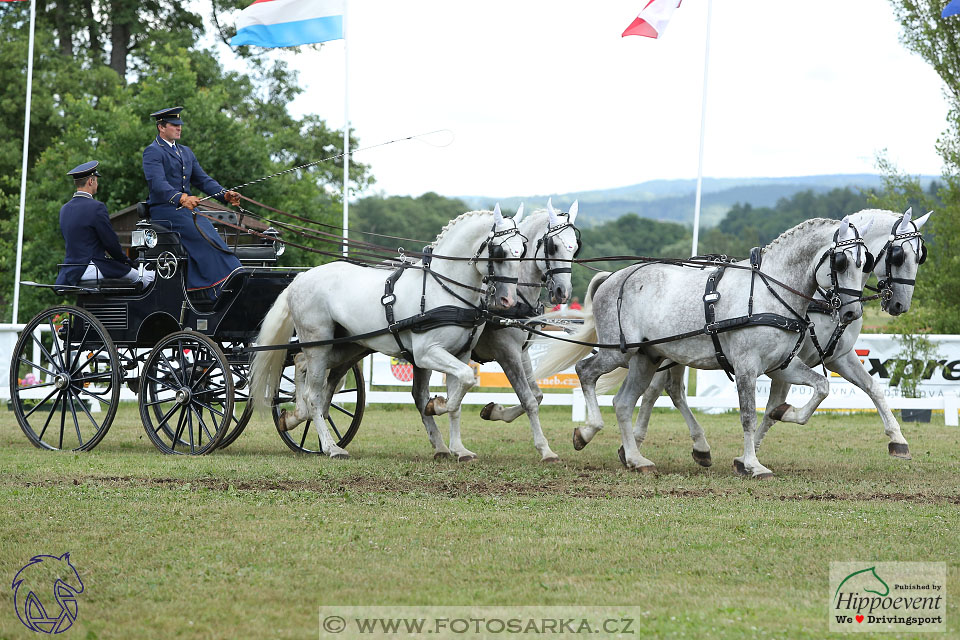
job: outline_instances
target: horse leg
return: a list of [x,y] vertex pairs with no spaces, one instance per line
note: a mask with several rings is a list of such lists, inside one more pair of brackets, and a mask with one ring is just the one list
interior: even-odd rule
[[329,432],[326,421],[328,415],[329,407],[324,407],[322,401],[328,379],[327,358],[330,351],[329,347],[307,348],[303,352],[306,357],[304,381],[304,385],[297,387],[298,405],[302,395],[304,401],[309,409],[312,420],[319,437],[322,451],[331,458],[345,459],[349,457],[348,452],[337,445]]
[[302,352],[296,354],[294,358],[294,392],[295,410],[291,412],[284,410],[280,412],[279,420],[285,432],[293,429],[300,424],[310,418],[311,414],[310,408],[307,404],[305,394],[298,391],[306,388],[305,375],[306,377],[306,366],[307,358]]
[[813,396],[803,407],[796,408],[784,403],[770,410],[770,417],[775,420],[800,424],[806,424],[816,409],[829,394],[829,383],[827,379],[810,368],[798,358],[794,358],[785,369],[779,369],[768,373],[770,378],[789,384],[798,384],[811,387],[813,391]]
[[[425,407],[425,412],[429,415],[438,415],[459,410],[463,398],[467,391],[475,385],[475,372],[464,361],[451,354],[442,347],[435,344],[428,347],[421,353],[414,353],[418,364],[424,368],[439,371],[447,374],[448,395],[446,399],[437,397],[430,400]],[[450,386],[451,377],[455,377],[461,384]]]
[[655,472],[655,464],[640,454],[633,430],[633,411],[642,392],[649,384],[655,373],[655,365],[644,355],[637,353],[630,359],[628,374],[614,398],[613,402],[621,435],[622,445],[619,454],[622,462],[628,470],[650,473]]
[[880,388],[875,379],[868,374],[857,356],[852,350],[825,365],[832,371],[837,373],[867,393],[877,408],[884,425],[884,430],[889,439],[888,448],[889,455],[903,459],[911,459],[908,443],[902,435],[900,426],[890,409]]
[[[520,401],[522,410],[527,413],[535,446],[541,456],[541,462],[555,462],[559,460],[559,456],[552,451],[542,431],[539,416],[539,400],[533,392],[528,376],[529,370],[523,363],[521,345],[515,343],[506,345],[498,345],[494,352],[497,360],[503,369],[515,391]],[[535,381],[531,385],[540,391]],[[539,398],[542,399],[542,391]]]
[[[487,420],[497,420],[509,423],[525,413],[529,414],[522,403],[508,408],[496,403],[490,403],[481,410],[481,418]],[[526,384],[538,406],[542,402],[543,394],[536,381],[528,352],[521,350],[521,360]],[[510,380],[515,390],[519,388],[516,383]]]
[[744,440],[744,452],[742,458],[745,470],[755,478],[767,478],[773,476],[773,472],[761,464],[756,455],[754,436],[756,425],[756,384],[757,372],[749,370],[745,367],[738,367],[735,377],[739,397],[741,421],[743,426]]
[[709,468],[712,464],[711,451],[703,429],[692,413],[687,402],[685,380],[687,368],[677,365],[668,370],[666,389],[671,400],[686,422],[693,443],[692,448],[692,457],[698,465]]
[[597,432],[603,428],[603,422],[596,394],[596,383],[600,376],[617,368],[627,366],[629,362],[630,355],[608,349],[601,349],[598,353],[579,361],[576,365],[576,369],[584,395],[586,410],[586,424],[582,427],[574,428],[573,445],[576,450],[581,450],[590,442]]
[[447,459],[452,455],[445,443],[433,417],[425,413],[426,406],[429,401],[429,381],[432,371],[418,367],[414,367],[412,394],[416,406],[421,416],[422,421],[434,451],[434,460]]
[[[458,462],[468,462],[474,460],[478,457],[475,453],[466,448],[462,443],[460,430],[461,416],[461,410],[459,406],[451,409],[448,403],[448,415],[450,427],[449,441],[450,443],[450,449],[457,458]],[[460,380],[455,376],[448,374],[446,378],[447,388],[447,397],[450,398],[462,397],[464,394],[460,392],[460,387],[463,386]]]
[[[776,379],[772,378],[770,391],[763,419],[755,435],[755,449],[759,449],[762,441],[766,433],[769,429],[776,421],[771,417],[771,413],[777,408],[783,405],[789,392],[791,385]],[[741,474],[746,474],[746,470],[744,469],[742,456],[734,459],[734,466],[737,472]]]
[[646,436],[649,425],[649,423],[656,400],[662,392],[666,383],[667,377],[667,372],[660,372],[654,374],[649,384],[643,392],[635,425],[633,431],[634,439],[638,448],[642,446]]

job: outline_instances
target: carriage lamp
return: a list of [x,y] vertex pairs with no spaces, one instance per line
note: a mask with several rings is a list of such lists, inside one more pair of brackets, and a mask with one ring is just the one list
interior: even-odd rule
[[276,257],[280,257],[285,251],[285,244],[279,240],[280,234],[276,229],[270,227],[263,232],[263,235],[267,236],[272,239],[273,247]]
[[131,245],[135,248],[153,248],[157,245],[158,239],[158,235],[155,230],[149,227],[149,222],[142,221],[137,224],[138,228],[132,231],[131,238]]

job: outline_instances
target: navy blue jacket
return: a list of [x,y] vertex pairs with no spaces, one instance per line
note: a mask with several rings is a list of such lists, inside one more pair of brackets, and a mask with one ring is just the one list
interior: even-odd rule
[[[186,286],[191,290],[211,288],[220,284],[241,267],[239,260],[229,250],[208,219],[198,216],[195,221],[192,212],[185,208],[178,208],[181,195],[185,193],[189,195],[191,185],[223,202],[224,188],[204,172],[192,151],[187,147],[178,144],[173,148],[158,137],[143,151],[143,171],[150,190],[148,201],[152,220],[164,222],[180,235],[181,242],[188,255]],[[210,242],[215,243],[220,249],[211,246]]]
[[78,193],[60,209],[59,221],[66,248],[65,265],[59,271],[56,284],[74,285],[78,283],[88,264],[92,261],[106,278],[120,278],[128,273],[134,264],[123,252],[117,236],[110,223],[109,216],[105,205],[82,192]]

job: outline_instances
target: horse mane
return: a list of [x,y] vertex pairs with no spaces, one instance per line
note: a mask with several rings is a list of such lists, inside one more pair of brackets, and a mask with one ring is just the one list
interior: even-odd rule
[[487,214],[492,214],[493,212],[489,210],[477,210],[473,211],[469,211],[461,214],[449,222],[443,227],[430,246],[435,248],[443,238],[447,231],[452,228],[460,221],[468,217],[472,217]]
[[799,232],[815,226],[824,226],[828,224],[833,224],[838,222],[838,220],[826,218],[813,218],[804,221],[785,231],[763,248],[766,250],[770,250],[793,235]]

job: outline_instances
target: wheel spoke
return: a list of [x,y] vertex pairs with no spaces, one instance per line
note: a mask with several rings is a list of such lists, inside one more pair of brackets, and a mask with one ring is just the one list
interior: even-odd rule
[[[103,405],[105,405],[109,408],[113,404],[101,396],[101,394],[96,394],[89,391],[85,389],[81,388],[78,392],[95,399]],[[109,390],[105,392],[106,394]]]
[[25,364],[32,368],[38,369],[51,376],[55,376],[57,374],[55,372],[40,365],[35,363],[24,356],[20,356],[19,361],[21,364]]
[[[59,366],[61,371],[63,370],[63,366],[59,359],[54,357],[47,349],[37,337],[35,334],[31,334],[33,341],[39,348],[50,363],[54,366]],[[56,345],[56,338],[54,334],[54,345]],[[58,353],[59,349],[57,349]]]
[[82,354],[82,350],[78,348],[76,362],[72,365],[71,372],[74,373],[79,373],[96,361],[97,357],[105,350],[101,346],[97,351],[91,354],[83,363],[79,363],[79,355]]
[[30,417],[34,412],[55,394],[59,391],[55,388],[51,393],[46,396],[41,402],[37,404],[28,412],[24,416],[25,419]]
[[53,406],[50,410],[46,420],[44,424],[43,428],[38,436],[38,440],[42,441],[46,430],[56,412],[57,406],[61,402],[63,395],[61,394],[55,401]]
[[353,393],[358,391],[358,390],[355,386],[354,388],[344,389],[338,391],[333,395],[337,395],[345,393]]
[[65,361],[63,357],[63,353],[58,342],[58,337],[57,332],[54,326],[52,318],[48,318],[48,324],[51,332],[52,340],[52,345],[57,355],[57,360],[54,360],[51,356],[51,361],[57,362],[62,369],[66,369]]
[[171,384],[164,380],[153,377],[147,374],[147,380],[156,384],[163,385],[166,389],[175,391],[180,388]]
[[[182,387],[184,380],[181,380],[178,375],[178,370],[168,358],[166,354],[161,351],[160,355],[166,365],[169,372],[177,382],[179,382]],[[184,369],[182,368],[179,370],[181,375],[185,375]],[[157,382],[161,382],[158,379]],[[159,361],[157,364],[160,365]]]
[[87,417],[96,429],[95,432],[99,430],[100,426],[98,422],[94,418],[86,406],[86,404],[79,396],[79,394],[76,394],[77,401]]
[[221,418],[225,417],[225,412],[220,410],[214,409],[211,405],[195,400],[196,404],[200,405],[202,407],[207,409],[211,414],[215,414]]
[[[76,371],[81,356],[84,350],[83,346],[86,342],[87,338],[92,327],[90,323],[87,324],[83,337],[77,347],[75,355],[71,363],[71,372]],[[100,351],[102,351],[101,347]]]
[[[211,441],[215,438],[210,433],[207,426],[202,417],[202,410],[198,411],[194,408],[199,422],[202,429],[207,435],[209,441]],[[198,433],[199,436],[199,430]]]
[[355,413],[353,413],[334,403],[331,403],[331,407],[352,418],[354,417]]
[[58,448],[61,449],[63,448],[63,442],[65,426],[66,408],[67,401],[65,398],[61,405],[60,426],[59,440],[59,444]]
[[187,425],[189,436],[189,441],[190,451],[194,452],[196,449],[194,442],[193,426],[192,403],[187,407],[192,410],[186,411]]
[[304,430],[299,445],[301,449],[303,449],[306,438],[309,433],[310,427],[310,421],[306,421]]
[[328,415],[327,421],[330,425],[337,436],[338,441],[342,439],[342,436],[337,427],[332,417]]
[[154,429],[154,433],[160,432],[158,431],[165,426],[179,406],[175,404],[161,419],[158,424],[158,426]]
[[185,408],[182,408],[178,420],[178,425],[173,438],[172,443],[171,449],[175,451],[176,444],[180,441],[185,423],[186,412]]
[[[83,441],[82,436],[77,415],[76,404],[74,400],[74,395],[70,392],[69,397],[71,408],[71,412],[78,440],[78,446],[83,446]],[[88,417],[92,422],[92,418],[86,408],[82,400],[76,399],[76,401],[81,407]],[[93,424],[96,424],[95,420]]]

